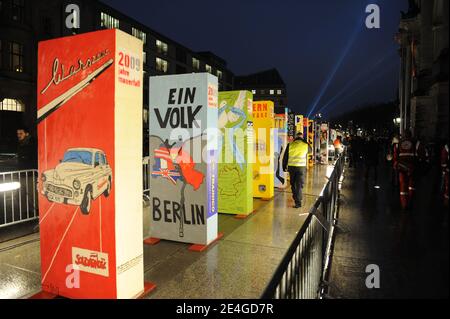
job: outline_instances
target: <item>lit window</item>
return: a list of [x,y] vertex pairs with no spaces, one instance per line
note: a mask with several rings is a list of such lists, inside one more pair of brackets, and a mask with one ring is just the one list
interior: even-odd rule
[[133,27],[132,28],[132,35],[137,38],[143,41],[144,44],[146,44],[146,33],[140,30]]
[[146,64],[147,62],[147,54],[144,50],[143,55],[143,63]]
[[218,70],[217,71],[217,76],[219,80],[221,80],[223,76],[223,75],[222,71]]
[[21,101],[14,99],[6,98],[2,100],[0,100],[0,110],[7,111],[23,112],[25,111],[25,107],[23,103]]
[[12,20],[16,21],[21,23],[24,22],[24,6],[25,8],[24,0],[13,0],[12,3]]
[[156,70],[160,72],[167,73],[168,71],[168,63],[167,61],[157,57],[156,60]]
[[119,20],[105,13],[101,12],[101,27],[109,29],[118,29],[119,27]]
[[256,90],[252,90],[252,94],[256,94]]
[[23,72],[23,45],[15,42],[10,42],[10,67],[12,71],[17,72]]
[[194,70],[199,70],[200,68],[200,61],[196,58],[193,57],[192,60],[192,66]]
[[278,95],[282,95],[282,90],[278,89],[277,92]]
[[272,90],[274,89],[270,90],[270,95],[274,95],[274,90]]
[[168,51],[168,44],[163,42],[159,40],[156,40],[156,45],[157,53],[165,55],[167,55]]
[[205,68],[206,72],[207,72],[212,74],[212,67],[210,65],[206,64],[205,63]]

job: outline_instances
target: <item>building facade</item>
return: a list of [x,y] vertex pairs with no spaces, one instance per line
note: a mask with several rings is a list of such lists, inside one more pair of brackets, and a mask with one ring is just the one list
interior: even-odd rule
[[399,83],[400,134],[409,128],[414,135],[427,142],[448,138],[449,122],[448,112],[449,108],[448,68],[449,12],[449,0],[409,0],[409,11],[402,14],[399,30],[396,38],[400,46],[399,51],[401,63]]
[[[32,133],[36,133],[36,89],[37,67],[37,45],[39,41],[98,30],[112,28],[119,29],[141,39],[144,43],[144,84],[143,89],[144,107],[144,128],[148,130],[148,77],[152,75],[179,74],[197,72],[208,72],[217,76],[219,80],[219,90],[233,90],[234,75],[227,67],[226,61],[210,52],[196,52],[157,32],[101,2],[96,0],[48,0],[44,1],[22,0],[0,0],[0,153],[11,151],[15,142],[15,130],[18,125],[24,125],[30,128]],[[68,15],[65,8],[70,4],[76,4],[80,9],[80,29],[67,29],[66,24],[66,19]]]
[[288,105],[286,86],[279,72],[275,69],[272,69],[244,76],[236,76],[234,83],[236,89],[244,90],[248,90],[252,92],[255,101],[262,100],[269,100],[274,102],[275,107],[287,107]]

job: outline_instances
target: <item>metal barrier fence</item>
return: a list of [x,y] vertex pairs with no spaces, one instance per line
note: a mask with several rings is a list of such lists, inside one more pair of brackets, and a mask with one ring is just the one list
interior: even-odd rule
[[335,224],[337,217],[339,206],[339,194],[343,173],[345,161],[344,156],[340,156],[335,163],[333,170],[319,197],[310,210],[308,216],[293,242],[275,272],[271,280],[267,286],[262,296],[263,299],[313,299],[320,298],[328,293],[326,283],[328,279],[330,262]]
[[[38,180],[38,170],[23,170],[19,171],[4,172],[0,173],[0,228],[28,221],[38,218],[38,190],[37,186]],[[143,159],[143,195],[145,199],[149,200],[150,190],[149,156]]]
[[38,218],[37,195],[38,170],[23,170],[21,171],[17,171],[0,173],[0,228],[32,220]]

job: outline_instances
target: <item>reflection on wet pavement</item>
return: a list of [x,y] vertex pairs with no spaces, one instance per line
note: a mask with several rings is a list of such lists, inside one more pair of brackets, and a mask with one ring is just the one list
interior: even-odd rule
[[[448,297],[448,260],[449,256],[448,237],[448,211],[443,208],[439,196],[439,173],[437,169],[431,171],[417,180],[417,191],[411,212],[403,213],[400,210],[397,191],[390,183],[390,168],[383,164],[379,170],[379,181],[361,179],[362,169],[348,169],[342,191],[342,201],[339,218],[341,230],[337,233],[331,269],[330,286],[330,296],[336,298],[425,298]],[[365,270],[368,264],[377,264],[380,270],[380,289],[368,289],[364,283],[368,274]]]

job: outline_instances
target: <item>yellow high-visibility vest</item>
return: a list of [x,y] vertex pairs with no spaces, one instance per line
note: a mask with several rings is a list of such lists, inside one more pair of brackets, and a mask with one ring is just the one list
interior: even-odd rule
[[307,165],[308,144],[300,140],[290,142],[289,147],[288,162],[288,166],[301,167],[306,167]]

